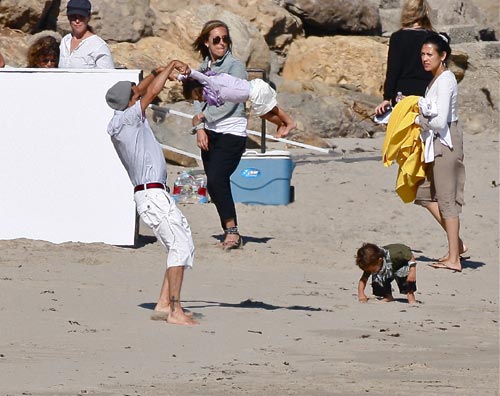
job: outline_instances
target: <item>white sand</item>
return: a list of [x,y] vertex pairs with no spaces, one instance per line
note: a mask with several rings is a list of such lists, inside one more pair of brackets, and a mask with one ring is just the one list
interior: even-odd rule
[[[393,191],[397,167],[384,168],[380,160],[381,139],[337,139],[336,144],[347,152],[344,158],[292,149],[297,164],[292,181],[296,189],[296,202],[286,206],[237,206],[241,230],[247,242],[242,250],[226,253],[215,246],[220,233],[214,205],[181,205],[191,225],[198,253],[194,270],[187,272],[182,295],[185,307],[202,316],[198,327],[185,327],[150,321],[149,317],[159,292],[166,254],[160,244],[144,236],[145,245],[136,249],[97,244],[64,243],[59,245],[31,240],[0,241],[0,395],[314,395],[498,395],[499,379],[499,187],[499,163],[498,138],[492,135],[465,137],[467,185],[461,233],[470,250],[462,274],[425,266],[446,252],[446,237],[424,208],[403,204]],[[395,292],[396,302],[358,304],[355,291],[360,272],[354,265],[353,255],[364,240],[380,244],[403,242],[415,249],[419,306],[409,306],[404,296]],[[171,185],[179,168],[169,167]],[[255,304],[241,304],[250,298]]]

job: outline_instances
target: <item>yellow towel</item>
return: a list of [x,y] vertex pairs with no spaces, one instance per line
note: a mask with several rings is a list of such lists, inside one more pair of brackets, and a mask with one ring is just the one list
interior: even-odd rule
[[421,181],[425,180],[425,166],[423,154],[423,145],[420,139],[420,127],[413,122],[418,113],[418,96],[407,96],[395,106],[390,117],[382,150],[382,157],[384,166],[389,166],[395,161],[398,163],[399,167],[396,183],[396,192],[405,203],[409,203],[415,200],[417,188]]

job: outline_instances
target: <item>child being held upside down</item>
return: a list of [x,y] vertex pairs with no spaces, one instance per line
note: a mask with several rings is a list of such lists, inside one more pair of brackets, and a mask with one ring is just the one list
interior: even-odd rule
[[[204,101],[211,105],[219,106],[223,105],[225,101],[235,103],[244,103],[249,99],[253,109],[257,115],[278,126],[275,137],[280,138],[288,135],[290,131],[296,128],[296,123],[285,111],[277,106],[276,92],[269,84],[260,79],[254,79],[250,81],[244,80],[225,73],[214,73],[209,71],[204,74],[198,71],[190,69],[188,65],[176,60],[177,63],[175,69],[181,71],[177,77],[183,84],[183,91],[184,97],[188,100],[193,100]],[[199,113],[193,120],[194,127],[205,120],[203,113]]]

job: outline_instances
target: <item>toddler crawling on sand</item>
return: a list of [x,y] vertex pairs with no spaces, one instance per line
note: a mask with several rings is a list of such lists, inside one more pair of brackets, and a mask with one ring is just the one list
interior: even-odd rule
[[358,283],[358,301],[367,303],[368,299],[364,291],[368,280],[371,274],[373,294],[386,302],[393,301],[391,282],[396,279],[400,293],[407,293],[408,302],[412,304],[417,302],[414,295],[416,288],[416,262],[411,250],[408,246],[401,244],[392,244],[382,247],[376,245],[371,243],[365,243],[358,250],[356,256],[356,265],[364,271]]

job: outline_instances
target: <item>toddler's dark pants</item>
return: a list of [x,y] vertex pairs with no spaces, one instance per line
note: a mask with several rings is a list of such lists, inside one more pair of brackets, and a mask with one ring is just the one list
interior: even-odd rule
[[[372,284],[372,290],[374,295],[378,297],[384,297],[388,295],[392,295],[392,289],[390,279],[384,283],[384,286],[380,286],[378,283],[374,282]],[[416,286],[416,282],[408,282],[406,278],[394,277],[398,285],[399,291],[402,294],[406,294],[409,292],[414,292],[417,290]]]

